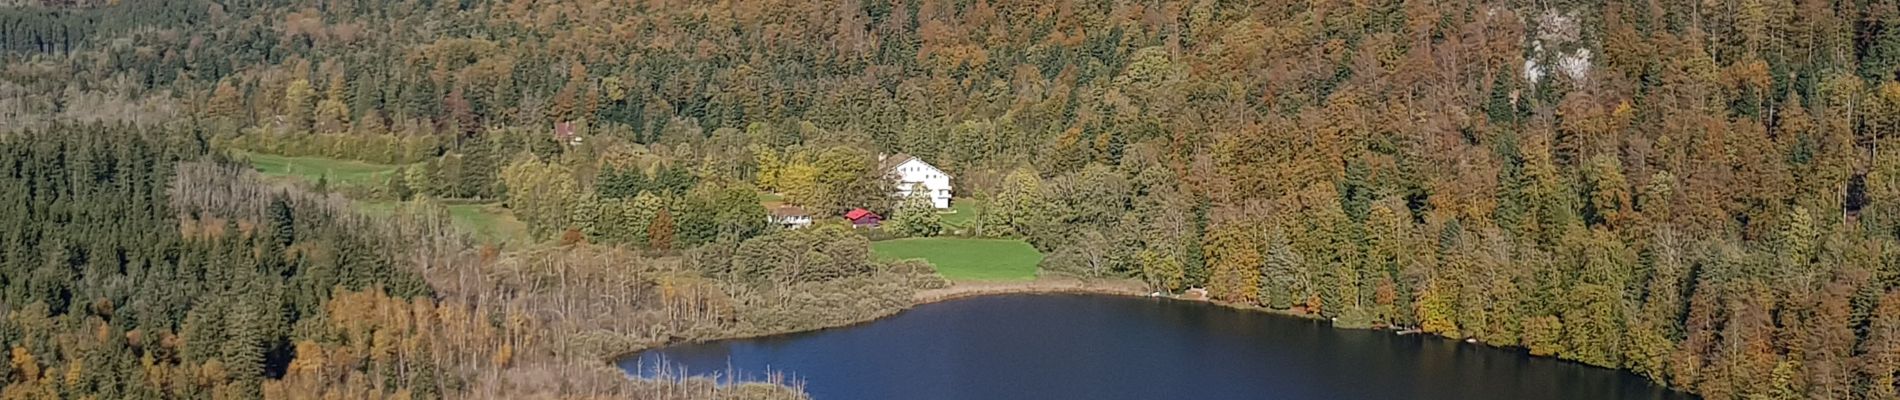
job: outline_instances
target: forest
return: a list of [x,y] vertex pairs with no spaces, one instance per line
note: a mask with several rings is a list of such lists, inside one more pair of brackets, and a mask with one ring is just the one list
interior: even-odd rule
[[[1046,255],[1040,274],[1137,279],[1162,292],[1204,287],[1215,300],[1337,319],[1339,326],[1407,328],[1630,372],[1711,399],[1900,399],[1900,162],[1890,148],[1900,130],[1900,0],[1374,0],[1358,1],[1076,0],[588,1],[566,0],[216,0],[90,1],[0,0],[0,208],[0,340],[12,344],[0,373],[3,398],[264,397],[510,398],[532,394],[674,398],[798,396],[780,387],[624,379],[599,359],[660,342],[817,327],[889,314],[943,279],[916,265],[872,260],[865,237],[838,227],[782,232],[766,224],[763,191],[824,217],[861,206],[909,223],[883,234],[1022,238]],[[957,197],[986,205],[968,229],[941,229],[888,192],[875,157],[900,152],[926,159],[956,177]],[[241,166],[241,153],[323,157],[402,166],[375,185],[298,187],[262,182]],[[499,201],[528,227],[527,243],[480,243],[445,225],[442,201]],[[396,218],[367,218],[348,211],[351,200],[401,202]],[[566,318],[578,309],[615,318]]]
[[[601,361],[612,354],[681,338],[712,338],[813,329],[888,315],[907,305],[913,290],[943,284],[925,265],[870,260],[866,238],[836,227],[769,233],[739,244],[743,252],[692,257],[649,257],[619,249],[572,244],[503,254],[448,225],[439,204],[412,203],[392,218],[373,218],[355,210],[346,197],[267,182],[211,149],[199,132],[64,126],[2,139],[0,197],[8,202],[0,254],[0,343],[7,343],[0,398],[374,398],[393,399],[516,398],[557,395],[569,398],[738,399],[795,399],[803,396],[780,380],[732,385],[674,374],[634,381]],[[828,253],[824,262],[791,263],[783,254],[803,250]]]

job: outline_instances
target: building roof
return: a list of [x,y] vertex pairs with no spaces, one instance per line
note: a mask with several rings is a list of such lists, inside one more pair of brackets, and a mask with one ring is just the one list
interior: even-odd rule
[[950,177],[951,175],[937,167],[905,153],[898,153],[887,156],[881,156],[878,167],[880,172],[891,173],[899,166],[912,160],[918,160],[936,171],[946,177]]
[[808,216],[808,213],[800,207],[788,205],[783,205],[774,208],[771,212],[772,216],[780,218],[791,217],[801,217]]
[[868,216],[871,217],[878,217],[875,213],[863,208],[856,208],[846,213],[844,217],[849,220],[857,220]]
[[916,158],[912,156],[904,153],[897,153],[887,156],[882,156],[879,161],[879,171],[889,172],[900,165]]

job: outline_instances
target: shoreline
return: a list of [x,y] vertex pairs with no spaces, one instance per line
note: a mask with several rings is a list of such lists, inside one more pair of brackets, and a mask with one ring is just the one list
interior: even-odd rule
[[951,286],[935,289],[920,290],[913,297],[913,304],[909,307],[972,297],[1013,294],[1091,294],[1136,297],[1148,297],[1149,292],[1141,282],[1128,279],[1086,280],[1070,278],[1039,278],[1025,281],[986,282],[982,281],[954,282]]
[[[1137,279],[1109,279],[1089,280],[1065,277],[1045,277],[1024,281],[962,281],[943,288],[919,290],[913,295],[911,304],[874,317],[840,324],[809,329],[774,332],[761,332],[694,339],[665,341],[615,353],[605,361],[617,367],[621,361],[647,351],[670,346],[730,340],[744,340],[845,328],[877,321],[908,311],[918,306],[955,300],[988,296],[1028,294],[1078,294],[1149,298],[1152,291]],[[1242,311],[1264,313],[1296,318],[1320,320],[1317,315],[1303,314],[1251,305],[1236,304],[1208,299],[1194,299],[1176,295],[1167,295],[1153,298],[1198,303]]]
[[[1203,304],[1245,312],[1255,312],[1279,316],[1328,322],[1329,329],[1387,331],[1402,336],[1417,334],[1431,336],[1461,344],[1469,344],[1492,349],[1525,352],[1521,347],[1477,342],[1467,338],[1444,337],[1419,331],[1415,328],[1384,326],[1360,327],[1343,327],[1317,314],[1300,313],[1289,310],[1279,310],[1256,305],[1224,302],[1211,299],[1197,299],[1176,295],[1153,297],[1152,292],[1143,282],[1133,279],[1086,280],[1066,277],[1053,277],[1019,281],[974,281],[954,282],[949,287],[916,291],[911,304],[878,316],[837,325],[790,331],[750,334],[692,340],[669,341],[619,353],[607,360],[610,366],[619,369],[619,362],[647,351],[677,345],[732,340],[742,340],[813,332],[850,327],[870,323],[897,315],[922,305],[979,297],[1005,295],[1078,294],[1162,299]],[[1650,383],[1671,392],[1694,393],[1644,378]],[[1538,356],[1525,354],[1532,358],[1577,363],[1577,361],[1551,356]],[[1630,372],[1624,368],[1607,368],[1612,370]]]
[[817,327],[809,329],[774,332],[760,332],[693,339],[661,341],[636,348],[617,352],[606,358],[608,364],[617,368],[621,361],[650,350],[677,345],[703,343],[728,340],[742,340],[821,331],[849,327],[881,320],[911,310],[917,306],[959,299],[997,295],[1018,294],[1086,294],[1134,297],[1148,297],[1145,287],[1139,280],[1125,279],[1085,280],[1070,278],[1039,278],[1026,281],[976,281],[952,282],[951,286],[935,289],[920,290],[913,294],[911,303],[901,308],[869,318],[836,325]]
[[[922,305],[986,296],[1072,294],[1160,299],[1203,304],[1244,312],[1256,312],[1271,315],[1326,322],[1331,330],[1364,330],[1388,332],[1398,336],[1421,335],[1462,345],[1471,345],[1492,350],[1510,351],[1534,359],[1540,359],[1632,374],[1629,369],[1592,365],[1559,357],[1531,355],[1523,347],[1486,343],[1467,338],[1444,337],[1410,328],[1388,326],[1344,327],[1317,314],[1309,314],[1254,305],[1193,298],[1177,295],[1151,296],[1152,291],[1139,280],[1129,279],[1086,280],[1064,277],[1060,278],[1040,278],[1024,281],[976,281],[954,282],[949,287],[921,290],[913,294],[913,302],[906,306],[878,316],[842,324],[803,330],[740,335],[724,337],[666,342],[619,354],[608,360],[610,366],[620,370],[620,362],[644,352],[670,346],[731,340],[744,340],[845,328],[874,322],[900,314]],[[1641,377],[1644,382],[1668,392],[1696,395],[1696,393]],[[632,379],[644,379],[638,376],[628,375]]]

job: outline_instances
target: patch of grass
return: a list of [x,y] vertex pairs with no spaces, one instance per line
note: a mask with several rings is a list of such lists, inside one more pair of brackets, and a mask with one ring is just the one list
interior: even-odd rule
[[526,225],[514,217],[511,212],[496,204],[457,204],[447,206],[453,223],[475,235],[478,240],[494,243],[502,242],[517,243],[524,243],[528,242]]
[[[294,157],[255,153],[242,153],[238,155],[248,158],[255,169],[265,176],[302,180],[311,183],[327,177],[329,184],[336,186],[357,186],[372,187],[383,185],[399,166],[319,157]],[[496,204],[482,203],[453,203],[445,204],[453,225],[472,234],[478,240],[491,243],[524,243],[528,242],[525,224],[515,218],[510,211]],[[398,203],[391,201],[358,201],[358,207],[375,215],[387,215],[393,212]]]
[[[473,235],[477,240],[488,243],[504,243],[524,244],[528,242],[525,224],[514,217],[511,212],[497,204],[483,203],[471,203],[469,204],[449,204],[444,206],[448,211],[451,223],[460,229]],[[394,212],[397,203],[389,201],[378,201],[374,202],[357,202],[358,206],[371,214],[384,215]]]
[[766,192],[759,192],[758,197],[760,204],[769,211],[784,204],[784,197],[778,194]]
[[363,186],[381,185],[398,166],[318,157],[292,157],[253,153],[240,154],[248,158],[255,169],[266,176],[283,177],[298,179],[313,183],[326,176],[330,185]]
[[934,265],[943,276],[955,280],[1000,281],[1034,280],[1037,266],[1045,257],[1026,242],[1016,239],[980,239],[937,237],[933,238],[911,238],[874,242],[872,248],[877,257],[888,260],[905,259],[922,259]]
[[947,229],[954,230],[973,228],[976,222],[977,215],[982,206],[981,202],[973,199],[965,200],[960,199],[952,201],[952,207],[948,210],[939,214],[941,220]]

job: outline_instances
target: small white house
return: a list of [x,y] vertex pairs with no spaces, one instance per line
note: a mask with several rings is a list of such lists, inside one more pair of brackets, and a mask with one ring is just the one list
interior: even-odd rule
[[772,210],[770,218],[772,222],[782,227],[790,229],[796,229],[806,227],[812,224],[812,220],[808,213],[801,208],[794,206],[786,205],[782,205]]
[[880,166],[887,176],[894,177],[898,196],[905,197],[909,195],[914,185],[921,183],[930,192],[932,200],[936,208],[949,208],[952,200],[951,176],[934,166],[909,155],[900,153],[888,156],[880,155]]

